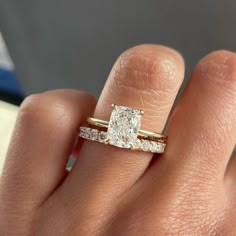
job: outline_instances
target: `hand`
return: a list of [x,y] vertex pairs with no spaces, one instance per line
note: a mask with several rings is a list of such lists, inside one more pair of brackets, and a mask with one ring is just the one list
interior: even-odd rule
[[230,157],[235,145],[236,135],[236,54],[226,51],[219,51],[209,54],[198,63],[180,100],[174,109],[167,126],[168,143],[165,153],[158,156],[147,152],[133,151],[86,140],[77,144],[78,156],[75,164],[70,172],[64,170],[68,158],[74,147],[79,128],[85,121],[86,117],[92,114],[95,108],[94,116],[108,120],[111,112],[111,103],[142,109],[145,113],[142,122],[142,128],[162,132],[184,77],[184,63],[182,57],[174,50],[163,46],[141,45],[128,50],[119,57],[111,72],[98,102],[88,93],[71,90],[58,90],[31,96],[25,100],[20,109],[16,126],[7,157],[0,185],[0,236],[54,236],[64,235],[68,236],[139,235],[205,235],[236,235],[235,219],[236,215],[236,162],[233,156],[229,164]]

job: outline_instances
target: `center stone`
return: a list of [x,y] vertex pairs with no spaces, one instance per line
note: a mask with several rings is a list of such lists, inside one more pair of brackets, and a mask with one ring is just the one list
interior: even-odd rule
[[141,123],[141,114],[140,110],[135,110],[131,108],[122,106],[115,106],[114,110],[112,112],[109,123],[108,128],[107,138],[112,145],[124,148],[130,148],[135,145],[140,127]]

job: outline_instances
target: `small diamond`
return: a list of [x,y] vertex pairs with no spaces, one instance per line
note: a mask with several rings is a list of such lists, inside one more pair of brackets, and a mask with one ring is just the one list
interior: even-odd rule
[[84,132],[85,138],[90,139],[90,137],[91,129],[86,127],[85,130],[85,134]]
[[150,142],[146,140],[142,140],[141,145],[142,150],[145,151],[149,151],[151,147],[150,144]]
[[80,129],[79,135],[80,137],[84,137],[84,130],[82,126]]
[[107,135],[107,133],[103,131],[101,131],[98,136],[98,141],[103,142],[105,142]]
[[165,148],[166,144],[162,143],[161,145],[159,142],[157,151],[161,153],[163,153]]
[[166,144],[163,144],[162,147],[162,152],[166,151],[165,150]]
[[158,144],[155,142],[150,142],[150,151],[152,152],[156,152],[157,146]]
[[90,139],[94,141],[98,139],[98,134],[99,134],[98,130],[94,129],[91,129],[90,135]]
[[141,147],[141,141],[142,140],[138,139],[136,141],[132,146],[133,149],[140,149]]
[[79,136],[84,137],[82,138],[87,138],[87,134],[88,128],[86,127],[82,127],[80,128],[80,132]]
[[165,144],[161,143],[156,143],[156,147],[155,150],[156,148],[155,152],[160,153],[164,152],[164,150]]

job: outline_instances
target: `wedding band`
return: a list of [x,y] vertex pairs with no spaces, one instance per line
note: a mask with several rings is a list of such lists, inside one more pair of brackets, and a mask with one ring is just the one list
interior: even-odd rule
[[118,106],[113,103],[113,110],[109,122],[90,117],[86,120],[90,124],[98,127],[107,128],[107,131],[100,131],[99,129],[87,127],[81,127],[80,130],[79,136],[86,139],[112,145],[118,147],[122,148],[126,148],[151,152],[156,153],[163,153],[166,145],[166,141],[167,137],[163,135],[158,133],[140,130],[142,116],[145,114],[142,110],[138,110],[128,107],[122,106]]
[[[135,143],[134,142],[130,148],[130,149],[134,150],[138,150],[147,152],[158,153],[160,154],[164,152],[166,144],[164,143],[146,140],[144,139],[137,139]],[[107,132],[103,131],[102,131],[88,127],[80,127],[79,137],[93,141],[96,141],[105,144],[110,144],[108,140],[107,139]]]
[[[166,142],[167,140],[167,136],[157,133],[158,132],[153,132],[140,129],[138,133],[138,137],[139,136],[145,139],[161,142]],[[99,119],[91,117],[88,117],[86,120],[89,125],[91,125],[103,128],[108,128],[109,124],[109,122],[104,120]]]

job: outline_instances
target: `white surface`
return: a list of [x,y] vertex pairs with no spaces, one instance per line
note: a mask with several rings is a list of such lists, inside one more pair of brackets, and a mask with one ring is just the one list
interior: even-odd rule
[[5,158],[9,144],[10,140],[14,127],[17,115],[18,107],[15,106],[4,102],[2,101],[0,101],[0,174],[1,174]]
[[3,68],[10,70],[13,70],[14,68],[12,61],[8,53],[5,43],[1,34],[0,32],[0,67]]

